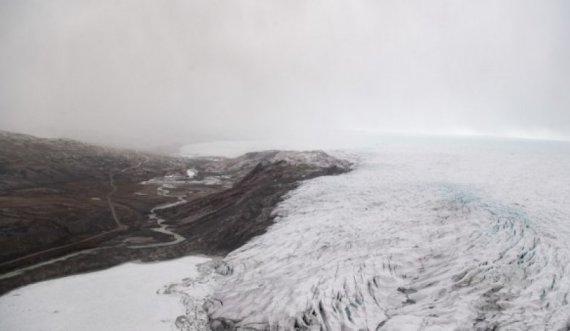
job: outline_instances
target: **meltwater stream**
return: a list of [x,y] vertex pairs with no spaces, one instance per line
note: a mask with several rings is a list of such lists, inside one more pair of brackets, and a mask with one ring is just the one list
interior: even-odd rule
[[219,286],[206,306],[213,329],[233,328],[285,330],[480,330],[493,329],[516,330],[566,330],[570,329],[570,185],[570,147],[566,144],[518,142],[474,143],[467,141],[460,144],[395,144],[357,151],[345,156],[358,158],[358,167],[351,173],[307,181],[278,206],[276,222],[268,231],[226,257],[226,267],[219,280]]

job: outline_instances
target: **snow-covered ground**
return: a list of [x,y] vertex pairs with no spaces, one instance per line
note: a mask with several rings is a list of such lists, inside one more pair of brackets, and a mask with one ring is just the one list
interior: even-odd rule
[[214,319],[244,327],[254,328],[354,330],[465,330],[498,328],[512,330],[566,330],[569,324],[570,262],[570,144],[523,141],[482,141],[466,139],[457,141],[405,139],[385,142],[353,152],[348,156],[359,159],[359,168],[348,174],[311,180],[294,192],[279,206],[277,223],[267,232],[230,254],[225,260],[233,272],[221,278],[209,311]]
[[[0,297],[0,331],[26,331],[89,330],[98,331],[105,330],[122,331],[145,330],[177,330],[176,325],[189,325],[185,316],[192,316],[195,321],[205,326],[205,316],[200,314],[201,304],[193,306],[191,302],[198,302],[210,292],[212,284],[205,280],[198,284],[191,283],[189,279],[203,279],[204,269],[212,260],[208,258],[192,256],[166,262],[143,264],[130,263],[115,267],[107,270],[47,281],[20,288]],[[177,287],[192,288],[193,296],[192,301],[177,292]],[[197,327],[188,330],[201,330]]]

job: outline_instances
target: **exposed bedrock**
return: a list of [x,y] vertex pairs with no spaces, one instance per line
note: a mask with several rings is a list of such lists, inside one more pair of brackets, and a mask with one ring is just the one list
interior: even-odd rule
[[[255,166],[229,189],[189,201],[185,204],[161,211],[160,215],[172,221],[170,223],[174,230],[189,239],[183,244],[189,246],[192,251],[209,254],[225,254],[241,246],[253,237],[264,233],[275,217],[272,211],[285,194],[298,186],[301,181],[321,176],[341,174],[351,169],[351,163],[334,158],[323,152],[318,151],[308,152],[271,152],[253,153],[247,154],[244,160],[253,159],[257,161]],[[242,168],[238,162],[232,163],[231,167]]]

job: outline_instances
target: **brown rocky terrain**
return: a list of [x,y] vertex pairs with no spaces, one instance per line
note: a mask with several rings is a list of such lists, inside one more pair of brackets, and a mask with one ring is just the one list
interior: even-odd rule
[[[272,210],[285,194],[304,180],[324,175],[333,175],[348,171],[351,166],[322,152],[286,152],[272,151],[249,153],[235,159],[219,158],[184,159],[94,146],[68,140],[52,140],[2,132],[0,138],[0,293],[36,281],[104,268],[132,260],[153,261],[200,253],[216,255],[223,255],[240,246],[256,235],[262,234],[273,221]],[[175,204],[155,209],[168,202]]]
[[[74,243],[118,228],[106,197],[112,190],[111,177],[120,189],[114,192],[113,206],[120,219],[126,226],[133,227],[143,219],[151,207],[166,199],[159,196],[134,197],[135,191],[150,189],[139,185],[140,181],[168,173],[185,171],[188,166],[188,160],[100,147],[62,139],[42,139],[20,134],[0,132],[0,270],[10,266],[9,261],[52,248]],[[95,238],[93,243],[110,236]]]

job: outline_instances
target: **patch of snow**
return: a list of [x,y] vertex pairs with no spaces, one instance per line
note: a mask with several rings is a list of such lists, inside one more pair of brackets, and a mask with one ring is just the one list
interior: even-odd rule
[[146,184],[165,185],[169,185],[170,187],[174,187],[186,183],[189,178],[185,175],[166,175],[168,176],[160,177],[156,177],[146,181],[143,181],[142,184]]
[[188,177],[188,178],[192,179],[193,178],[197,175],[197,170],[193,169],[188,169],[186,172],[186,173]]
[[335,166],[341,168],[349,168],[349,163],[345,161],[332,157],[326,153],[322,151],[304,151],[300,152],[290,151],[279,151],[276,155],[271,158],[270,162],[276,162],[283,161],[293,165],[307,165],[324,168],[327,168]]
[[217,176],[208,176],[210,177],[206,177],[201,180],[197,180],[191,181],[191,183],[196,184],[200,184],[209,186],[210,185],[219,185],[223,182],[222,179]]
[[[101,271],[41,282],[11,291],[0,298],[0,330],[6,331],[75,330],[93,331],[108,330],[120,331],[145,330],[159,331],[177,330],[176,324],[184,323],[185,316],[194,312],[199,313],[203,302],[209,293],[211,284],[204,278],[208,271],[207,267],[212,260],[205,257],[190,256],[166,262],[143,264],[129,263]],[[203,320],[201,325],[196,324],[187,330],[203,330],[206,324]],[[182,286],[188,294],[178,293],[176,289]],[[186,309],[181,301],[190,308],[190,301],[195,302],[195,307]],[[198,284],[193,279],[203,281]]]

